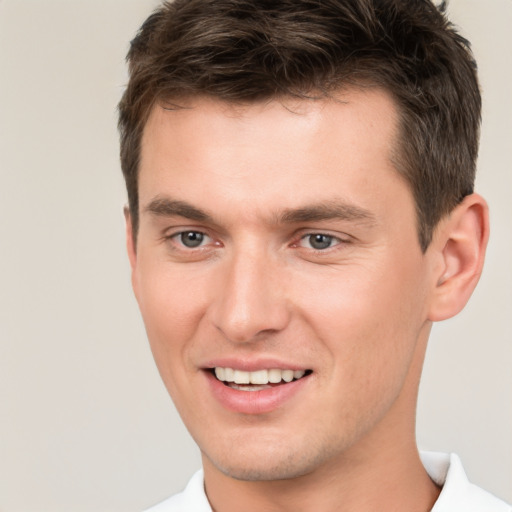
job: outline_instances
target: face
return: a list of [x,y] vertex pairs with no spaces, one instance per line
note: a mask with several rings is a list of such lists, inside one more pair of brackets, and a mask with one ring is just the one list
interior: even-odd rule
[[336,101],[287,100],[236,107],[209,99],[194,99],[186,109],[171,111],[156,106],[147,122],[143,139],[139,179],[140,221],[136,250],[130,249],[133,284],[157,366],[181,416],[202,451],[205,467],[241,479],[284,479],[312,472],[328,465],[369,458],[374,447],[414,435],[414,404],[424,347],[428,334],[427,307],[431,276],[429,258],[419,250],[414,203],[408,187],[389,161],[395,137],[397,115],[393,102],[383,91],[347,91]]

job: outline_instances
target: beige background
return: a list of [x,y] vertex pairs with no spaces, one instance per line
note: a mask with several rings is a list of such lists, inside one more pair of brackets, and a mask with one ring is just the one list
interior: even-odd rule
[[[137,511],[180,489],[199,464],[199,454],[179,421],[155,370],[129,283],[128,265],[124,252],[122,208],[125,198],[117,154],[116,105],[126,79],[123,60],[130,39],[156,2],[152,0],[0,0],[0,511]],[[484,119],[478,188],[490,201],[493,227],[486,271],[469,307],[458,318],[435,327],[429,351],[419,410],[418,433],[421,448],[458,451],[472,480],[512,502],[512,226],[512,123],[511,0],[452,0],[452,18],[472,41],[479,62],[484,93]]]

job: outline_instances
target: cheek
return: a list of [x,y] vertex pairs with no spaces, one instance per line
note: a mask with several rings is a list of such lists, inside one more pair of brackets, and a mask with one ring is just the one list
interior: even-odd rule
[[402,265],[387,267],[386,271],[381,267],[372,267],[360,265],[349,268],[332,269],[331,273],[322,278],[308,279],[301,282],[302,294],[295,290],[294,295],[304,298],[300,307],[302,315],[329,352],[334,365],[343,365],[343,374],[349,382],[369,383],[367,376],[371,370],[376,380],[388,378],[399,368],[407,368],[406,361],[412,357],[423,322],[423,307],[424,299],[419,281],[414,275],[421,275],[416,268],[405,269]]
[[386,414],[403,392],[408,393],[408,375],[415,357],[422,324],[421,317],[418,313],[418,299],[414,297],[413,288],[399,281],[366,270],[359,275],[352,268],[351,275],[327,280],[322,288],[317,286],[301,306],[301,313],[304,321],[313,331],[310,336],[318,342],[317,352],[325,355],[322,379],[325,391],[317,406],[320,410],[338,411],[326,419],[332,430],[342,437],[346,435],[360,436]]
[[204,290],[198,286],[197,280],[186,277],[183,272],[174,271],[172,266],[164,265],[148,265],[139,267],[137,298],[150,344],[156,363],[163,378],[167,381],[167,374],[175,374],[177,369],[186,365],[188,359],[186,355],[190,348],[190,343],[203,317],[206,306]]

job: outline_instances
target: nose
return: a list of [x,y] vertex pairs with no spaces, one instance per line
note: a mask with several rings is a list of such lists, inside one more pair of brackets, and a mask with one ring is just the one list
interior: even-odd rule
[[256,253],[241,252],[233,255],[229,261],[224,262],[217,294],[211,308],[211,319],[217,329],[231,342],[241,343],[255,341],[265,336],[274,334],[284,329],[289,323],[290,311],[285,295],[285,289],[286,279],[282,268],[263,251]]

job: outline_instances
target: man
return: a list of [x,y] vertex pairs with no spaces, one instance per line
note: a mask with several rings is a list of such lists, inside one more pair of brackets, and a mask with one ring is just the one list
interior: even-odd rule
[[127,240],[133,284],[157,366],[183,420],[201,450],[204,471],[195,475],[184,492],[151,509],[155,511],[409,511],[511,511],[509,506],[467,482],[458,458],[418,453],[415,440],[415,408],[422,365],[431,324],[457,314],[469,299],[481,272],[488,235],[488,214],[485,200],[473,192],[481,104],[474,63],[467,44],[430,2],[405,0],[258,1],[254,0],[178,0],[164,5],[146,20],[129,51],[130,81],[120,104],[121,160],[128,191]]

